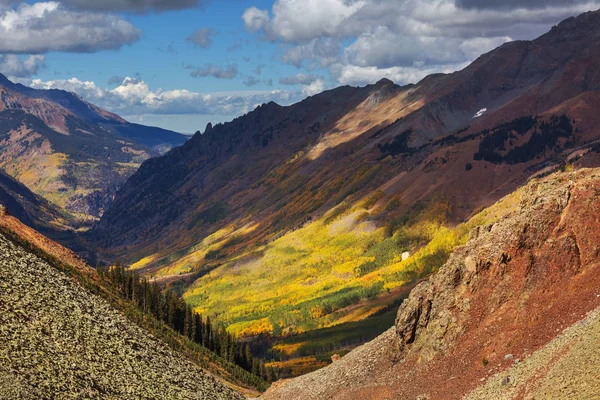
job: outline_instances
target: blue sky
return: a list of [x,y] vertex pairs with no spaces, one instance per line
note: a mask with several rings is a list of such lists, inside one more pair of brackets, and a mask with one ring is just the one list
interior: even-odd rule
[[[269,65],[269,76],[294,73],[293,68],[276,68],[273,57],[277,47],[246,31],[242,19],[243,11],[258,2],[238,0],[228,2],[226,8],[214,1],[204,7],[144,15],[122,15],[143,32],[143,39],[134,44],[115,51],[101,52],[93,54],[55,53],[47,55],[47,68],[40,72],[39,77],[45,80],[56,79],[56,76],[69,77],[74,73],[81,79],[108,83],[109,79],[114,76],[135,76],[139,73],[145,81],[154,86],[166,89],[186,88],[190,90],[212,92],[241,90],[240,84],[246,74],[254,75],[254,71],[259,64]],[[201,65],[206,63],[212,63],[221,65],[238,64],[240,72],[238,79],[194,79],[184,70],[183,65]],[[200,28],[208,28],[216,32],[213,38],[213,43],[208,49],[201,48],[185,40],[193,31]],[[254,89],[271,89],[265,85],[257,85]],[[261,1],[265,8],[269,6],[269,1]],[[245,57],[251,61],[246,62]]]
[[365,85],[386,77],[400,84],[414,83],[433,72],[451,72],[462,68],[481,54],[511,40],[535,38],[566,17],[600,7],[600,0],[544,1],[432,0],[67,0],[23,3],[13,0],[0,0],[0,71],[14,80],[39,88],[59,88],[73,91],[92,102],[133,121],[189,133],[203,129],[207,122],[227,121],[267,101],[288,104],[338,85]]

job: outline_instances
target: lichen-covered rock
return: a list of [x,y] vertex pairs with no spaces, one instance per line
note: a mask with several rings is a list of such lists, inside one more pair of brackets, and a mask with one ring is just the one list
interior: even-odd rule
[[241,399],[241,396],[140,328],[130,322],[101,298],[88,292],[68,276],[19,247],[0,235],[0,399],[80,399],[93,398],[118,399]]

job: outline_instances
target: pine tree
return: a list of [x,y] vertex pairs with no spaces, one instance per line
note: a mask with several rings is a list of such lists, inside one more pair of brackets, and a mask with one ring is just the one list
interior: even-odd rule
[[184,336],[185,336],[191,340],[194,340],[195,336],[195,327],[196,327],[192,310],[190,306],[186,304],[185,308],[184,329],[184,333],[183,331]]
[[168,293],[167,291],[166,301],[167,309],[166,316],[168,326],[174,329],[176,328],[175,323],[176,325],[176,315],[177,311],[175,298],[174,297],[170,291]]
[[194,341],[198,343],[203,345],[203,323],[201,315],[197,313],[194,313],[194,321],[195,327],[194,332],[195,334]]
[[211,332],[212,327],[211,326],[210,316],[207,316],[204,328],[203,346],[212,351],[212,350],[214,350],[212,343]]
[[253,362],[253,358],[251,348],[249,343],[246,343],[245,350],[245,366],[246,370],[250,371],[252,370]]

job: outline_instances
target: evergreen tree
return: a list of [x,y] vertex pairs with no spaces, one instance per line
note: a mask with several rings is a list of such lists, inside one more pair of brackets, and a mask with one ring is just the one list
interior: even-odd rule
[[252,370],[253,362],[253,358],[251,348],[249,343],[246,343],[245,350],[245,366],[246,370],[250,371]]
[[203,345],[203,323],[202,318],[200,314],[194,313],[194,326],[195,324],[194,335],[195,333],[194,341],[198,343]]

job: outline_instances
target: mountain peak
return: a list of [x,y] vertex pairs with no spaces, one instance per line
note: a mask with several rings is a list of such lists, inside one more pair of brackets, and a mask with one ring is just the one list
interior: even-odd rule
[[387,78],[383,78],[376,83],[377,86],[394,85],[394,82]]
[[588,36],[596,35],[600,34],[600,10],[597,10],[584,13],[576,17],[572,17],[565,20],[554,26],[546,36],[550,36],[554,38],[558,37],[564,40],[583,35]]
[[4,86],[8,84],[12,84],[12,83],[6,76],[1,73],[0,74],[0,85],[2,85]]

